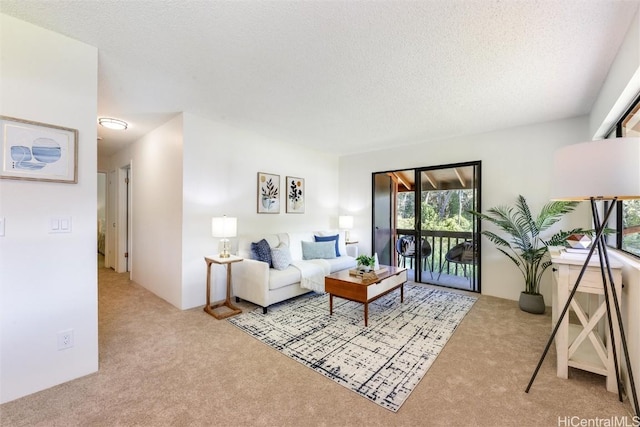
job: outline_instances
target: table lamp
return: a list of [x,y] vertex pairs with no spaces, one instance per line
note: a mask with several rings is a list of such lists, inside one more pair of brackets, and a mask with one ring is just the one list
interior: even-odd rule
[[222,217],[213,217],[211,225],[212,229],[212,236],[220,238],[223,245],[223,251],[219,254],[220,258],[230,258],[229,245],[229,237],[235,237],[237,232],[237,218],[224,216]]
[[[622,318],[612,274],[604,235],[607,222],[618,200],[640,199],[640,138],[614,138],[569,145],[555,151],[552,178],[552,200],[590,201],[595,236],[585,261],[544,350],[539,362],[526,389],[528,393],[563,319],[567,312],[593,254],[597,250],[602,274],[610,336],[613,337],[613,319],[618,323],[628,376],[630,382],[635,412],[639,416],[638,399],[624,331]],[[622,403],[622,386],[615,342],[611,339],[617,381],[619,398]],[[596,201],[608,201],[609,205],[602,219],[596,205]],[[610,307],[608,292],[611,292],[614,307]]]
[[345,238],[346,242],[350,242],[350,232],[349,230],[353,228],[354,223],[354,219],[353,216],[339,216],[339,228],[345,230]]

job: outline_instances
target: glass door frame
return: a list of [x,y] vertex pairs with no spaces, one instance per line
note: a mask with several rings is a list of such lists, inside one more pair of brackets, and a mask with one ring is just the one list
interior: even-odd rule
[[[375,186],[376,174],[390,174],[403,171],[414,171],[414,200],[415,220],[413,229],[397,229],[397,192],[393,191],[394,206],[391,210],[390,227],[392,238],[391,258],[395,263],[397,259],[395,248],[395,239],[401,235],[412,235],[415,242],[421,242],[424,231],[430,230],[422,230],[422,205],[421,201],[422,185],[422,172],[446,169],[453,169],[474,166],[474,183],[473,187],[474,209],[481,212],[481,160],[473,161],[413,168],[405,168],[372,173],[372,186]],[[476,262],[470,266],[473,281],[469,291],[481,293],[481,222],[479,218],[474,217],[472,235]],[[419,283],[430,283],[423,276],[422,260],[421,251],[421,245],[416,246],[413,260],[414,280]],[[372,224],[375,225],[376,199],[375,189],[372,187]],[[431,274],[437,274],[442,267],[442,261],[435,265],[431,259]],[[374,225],[372,229],[372,247],[373,253],[377,251],[375,238],[376,232]],[[424,271],[428,279],[430,273]],[[444,284],[436,284],[439,286],[448,287]],[[435,237],[432,236],[432,244]]]

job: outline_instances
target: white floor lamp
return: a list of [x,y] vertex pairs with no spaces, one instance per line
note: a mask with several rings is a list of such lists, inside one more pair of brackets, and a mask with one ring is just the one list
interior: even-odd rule
[[[640,199],[640,138],[616,138],[570,145],[556,151],[554,158],[552,199],[557,200],[590,201],[595,237],[581,270],[525,391],[528,393],[576,292],[593,254],[596,250],[600,261],[610,336],[614,337],[612,319],[616,321],[620,330],[621,342],[631,388],[633,405],[636,415],[640,415],[637,395],[622,318],[610,265],[604,233],[607,222],[618,200]],[[611,340],[620,402],[622,402],[622,385],[615,341]],[[601,221],[596,201],[609,201],[609,205]],[[611,292],[614,308],[609,301],[609,292]]]

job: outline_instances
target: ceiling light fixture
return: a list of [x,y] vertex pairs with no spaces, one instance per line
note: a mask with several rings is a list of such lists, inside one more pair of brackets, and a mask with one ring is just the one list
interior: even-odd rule
[[126,130],[128,127],[128,123],[124,121],[118,119],[102,117],[98,119],[98,123],[102,126],[110,129],[119,130]]

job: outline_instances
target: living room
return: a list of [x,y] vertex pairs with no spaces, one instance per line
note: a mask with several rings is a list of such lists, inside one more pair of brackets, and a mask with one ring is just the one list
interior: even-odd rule
[[[398,148],[366,150],[340,155],[288,142],[189,111],[174,114],[166,122],[106,160],[97,157],[97,122],[99,49],[5,14],[1,15],[2,47],[2,115],[64,125],[79,130],[78,183],[74,185],[2,181],[2,217],[6,219],[5,236],[0,238],[2,282],[2,403],[99,371],[97,287],[95,249],[96,173],[132,168],[132,279],[182,311],[204,305],[204,264],[202,257],[217,250],[218,241],[211,237],[210,217],[224,214],[238,218],[238,234],[253,234],[264,230],[281,231],[337,228],[339,214],[354,215],[353,234],[358,236],[360,253],[371,251],[371,174],[378,171],[482,160],[483,207],[509,202],[519,193],[525,194],[532,205],[541,207],[549,198],[552,152],[559,147],[604,136],[600,132],[611,125],[637,93],[640,18],[635,14],[619,51],[590,111],[575,117],[551,117],[547,121],[422,142],[418,136],[401,148],[411,155],[398,156]],[[257,215],[256,210],[256,177],[258,172],[305,177],[307,196],[305,214]],[[496,251],[483,251],[483,294],[515,301],[521,289],[511,284],[520,277]],[[48,234],[44,226],[49,215],[70,216],[74,220],[72,237]],[[73,352],[60,352],[55,349],[56,332],[72,327],[76,333]],[[637,314],[627,319],[633,351],[638,352],[640,323]],[[568,218],[567,226],[588,226],[589,214],[586,206]],[[625,282],[638,284],[637,260],[628,260],[625,269]],[[628,286],[625,297],[629,308],[640,304],[638,287]],[[224,269],[216,270],[215,283],[223,283]],[[224,289],[216,286],[214,300],[223,299]],[[542,290],[546,300],[551,301],[549,282]],[[524,172],[535,168],[535,179]]]

